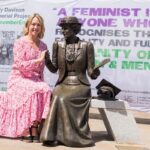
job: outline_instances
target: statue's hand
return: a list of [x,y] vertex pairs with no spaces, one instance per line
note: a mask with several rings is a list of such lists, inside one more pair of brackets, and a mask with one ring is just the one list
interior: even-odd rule
[[100,74],[100,72],[99,68],[93,69],[93,73],[92,71],[91,77],[92,79],[96,79]]

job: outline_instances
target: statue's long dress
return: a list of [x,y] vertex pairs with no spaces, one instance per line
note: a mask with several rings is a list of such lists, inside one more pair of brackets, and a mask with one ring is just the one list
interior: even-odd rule
[[89,146],[93,145],[93,142],[91,138],[91,135],[88,123],[89,111],[90,102],[89,97],[91,97],[91,91],[90,86],[81,83],[78,79],[78,74],[74,73],[75,68],[74,63],[68,60],[66,60],[66,66],[67,70],[66,77],[62,83],[57,85],[54,89],[53,94],[51,109],[45,122],[40,138],[42,142],[47,141],[52,141],[56,140],[64,144],[65,145],[73,147],[82,147]]

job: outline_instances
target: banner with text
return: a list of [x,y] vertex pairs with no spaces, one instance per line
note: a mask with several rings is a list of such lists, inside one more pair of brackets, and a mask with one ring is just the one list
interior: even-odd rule
[[[150,73],[150,39],[149,41],[150,33],[150,7],[149,9],[150,0],[125,0],[127,1],[119,0],[94,0],[90,1],[84,0],[58,0],[55,2],[51,0],[4,0],[0,2],[0,90],[6,90],[7,81],[13,60],[13,45],[15,40],[21,36],[24,23],[28,16],[33,13],[39,13],[44,19],[46,30],[43,40],[47,44],[51,55],[52,43],[56,40],[62,40],[63,37],[59,26],[57,25],[61,18],[65,16],[77,16],[83,25],[81,31],[78,36],[83,40],[91,41],[94,45],[95,51],[95,58],[96,64],[106,58],[110,58],[110,62],[100,69],[101,71],[101,76],[96,80],[90,80],[93,91],[93,95],[95,95],[96,91],[95,87],[103,78],[109,81],[121,89],[121,91],[117,96],[117,98],[122,99],[129,102],[130,106],[134,109],[150,112],[150,80],[148,77],[148,73]],[[51,87],[54,87],[57,79],[57,74],[52,74],[45,68],[45,79]]]

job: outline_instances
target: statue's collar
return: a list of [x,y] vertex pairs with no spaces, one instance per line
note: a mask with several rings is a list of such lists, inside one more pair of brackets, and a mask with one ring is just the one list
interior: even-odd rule
[[[65,40],[58,42],[60,43],[62,48],[66,48],[66,44],[67,45]],[[77,37],[78,39],[77,45],[77,49],[80,49],[81,47],[81,41],[79,37]],[[74,43],[73,42],[73,44],[74,44]]]

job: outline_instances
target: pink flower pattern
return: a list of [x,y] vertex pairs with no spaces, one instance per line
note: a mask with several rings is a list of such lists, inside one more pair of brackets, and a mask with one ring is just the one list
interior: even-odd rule
[[19,137],[27,134],[28,128],[32,125],[33,121],[38,120],[36,121],[41,121],[42,118],[46,118],[49,110],[50,104],[51,91],[50,88],[46,82],[44,82],[43,76],[43,72],[45,64],[44,60],[42,63],[38,64],[35,63],[35,59],[39,58],[40,55],[42,51],[47,49],[47,47],[45,43],[41,41],[38,49],[36,49],[27,41],[25,37],[23,37],[15,41],[13,50],[14,54],[14,61],[10,75],[8,79],[7,87],[7,91],[3,92],[2,90],[0,93],[0,136],[13,137]]

